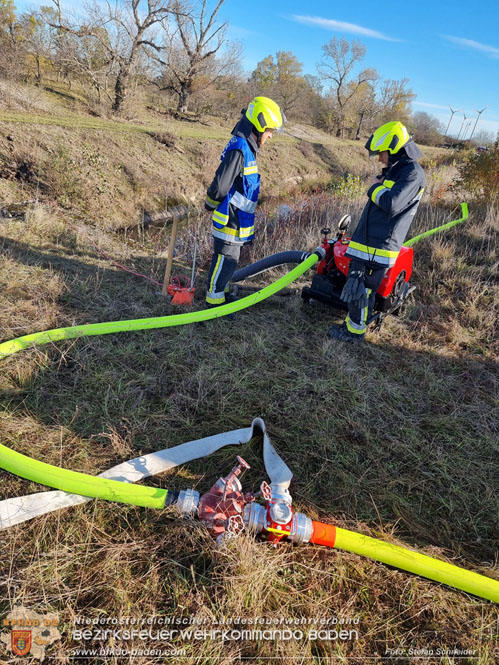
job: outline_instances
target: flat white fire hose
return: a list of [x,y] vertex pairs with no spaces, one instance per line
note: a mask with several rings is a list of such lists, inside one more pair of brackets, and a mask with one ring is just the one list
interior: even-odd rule
[[[141,456],[115,466],[102,473],[97,477],[129,483],[135,483],[148,477],[157,475],[193,460],[208,456],[223,447],[231,445],[242,445],[248,443],[255,435],[255,429],[263,431],[263,455],[266,471],[272,485],[277,489],[287,490],[293,475],[289,468],[275,450],[267,434],[264,421],[260,418],[255,418],[250,427],[231,431],[184,443],[177,446]],[[0,501],[0,531],[42,515],[68,507],[84,503],[93,500],[89,497],[60,491],[48,491],[7,499]],[[3,445],[0,449],[0,468],[2,455]]]
[[[130,460],[114,467],[96,477],[56,467],[22,455],[0,444],[0,467],[18,475],[46,485],[80,491],[85,496],[59,491],[43,492],[0,501],[0,530],[22,523],[32,518],[87,501],[94,497],[160,509],[164,506],[169,490],[134,484],[138,480],[166,471],[191,460],[206,456],[227,445],[240,445],[251,441],[256,427],[262,430],[264,439],[263,457],[270,484],[270,498],[289,497],[288,489],[292,476],[291,472],[270,443],[262,419],[256,418],[250,427],[204,438]],[[343,549],[457,588],[480,597],[499,602],[499,581],[399,546],[327,524],[313,521],[299,513],[295,513],[293,520],[297,519],[295,531],[288,534],[298,543],[310,543]],[[258,504],[250,503],[262,518],[249,511],[248,520],[251,530],[275,532],[262,514],[267,510]]]

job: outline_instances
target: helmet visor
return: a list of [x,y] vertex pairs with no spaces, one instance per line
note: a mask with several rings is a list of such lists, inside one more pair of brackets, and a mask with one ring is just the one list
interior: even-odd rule
[[374,135],[372,134],[367,141],[365,145],[365,149],[367,149],[369,153],[369,158],[373,158],[379,155],[380,150],[372,150],[371,147]]
[[276,131],[280,134],[283,130],[284,125],[287,121],[287,119],[283,111],[281,109],[282,123],[282,124],[274,130]]

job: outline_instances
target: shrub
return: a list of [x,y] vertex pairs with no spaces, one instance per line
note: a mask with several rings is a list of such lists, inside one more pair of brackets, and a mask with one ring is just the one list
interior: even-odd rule
[[366,184],[361,180],[360,176],[355,176],[349,172],[348,174],[339,180],[331,182],[331,190],[336,196],[344,198],[349,201],[354,201],[364,195],[366,190]]
[[315,154],[313,147],[308,141],[301,141],[297,146],[298,149],[303,155],[307,160],[312,160]]
[[483,153],[470,152],[465,158],[463,162],[457,165],[459,174],[453,185],[453,189],[460,191],[464,190],[477,199],[494,203],[499,195],[499,146],[497,145],[488,151]]
[[42,178],[43,188],[47,194],[56,199],[62,207],[72,208],[83,200],[83,193],[82,189],[83,181],[79,172],[79,162],[63,143],[59,143],[55,152],[45,163],[43,167]]
[[40,205],[35,205],[27,210],[25,217],[26,229],[37,242],[37,245],[42,247],[47,243],[59,244],[61,242],[74,249],[76,246],[76,240],[74,232],[70,229],[62,218],[56,214],[56,209],[48,206]]

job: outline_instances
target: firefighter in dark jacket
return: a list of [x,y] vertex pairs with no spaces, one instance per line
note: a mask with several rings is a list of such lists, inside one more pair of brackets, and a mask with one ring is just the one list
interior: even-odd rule
[[333,325],[328,329],[328,336],[334,339],[351,342],[363,341],[367,327],[367,322],[373,311],[376,293],[387,270],[394,265],[419,205],[424,190],[425,180],[424,171],[417,161],[422,155],[403,124],[397,121],[384,124],[371,135],[366,144],[370,156],[378,156],[383,166],[382,173],[367,191],[368,200],[351,240],[346,254],[351,260],[346,283],[340,298],[348,304],[348,313],[342,326]]
[[223,150],[220,163],[212,183],[208,189],[205,204],[206,209],[212,211],[212,231],[214,247],[207,283],[206,303],[211,306],[221,305],[231,299],[228,293],[228,284],[237,266],[243,244],[250,243],[254,236],[254,220],[260,185],[260,178],[257,166],[256,157],[259,150],[272,135],[274,130],[281,131],[284,118],[278,105],[271,99],[264,97],[255,97],[250,103],[232,132],[233,136]]

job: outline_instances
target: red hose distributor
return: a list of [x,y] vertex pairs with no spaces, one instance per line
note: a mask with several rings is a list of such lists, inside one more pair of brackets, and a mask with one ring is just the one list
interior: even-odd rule
[[225,538],[235,536],[244,529],[243,512],[245,504],[254,500],[253,495],[243,493],[241,484],[239,479],[246,469],[250,468],[249,464],[238,455],[237,464],[225,478],[221,477],[206,494],[200,498],[198,510],[198,517],[205,525],[218,544]]
[[[236,465],[226,477],[219,478],[209,491],[199,499],[197,516],[205,525],[218,544],[238,534],[247,526],[252,533],[259,533],[275,547],[284,537],[297,544],[309,543],[312,533],[312,520],[301,513],[294,513],[292,506],[292,499],[287,489],[277,484],[262,483],[259,494],[243,493],[240,478],[244,471],[251,467],[238,455]],[[266,504],[262,505],[255,501],[260,496]]]

